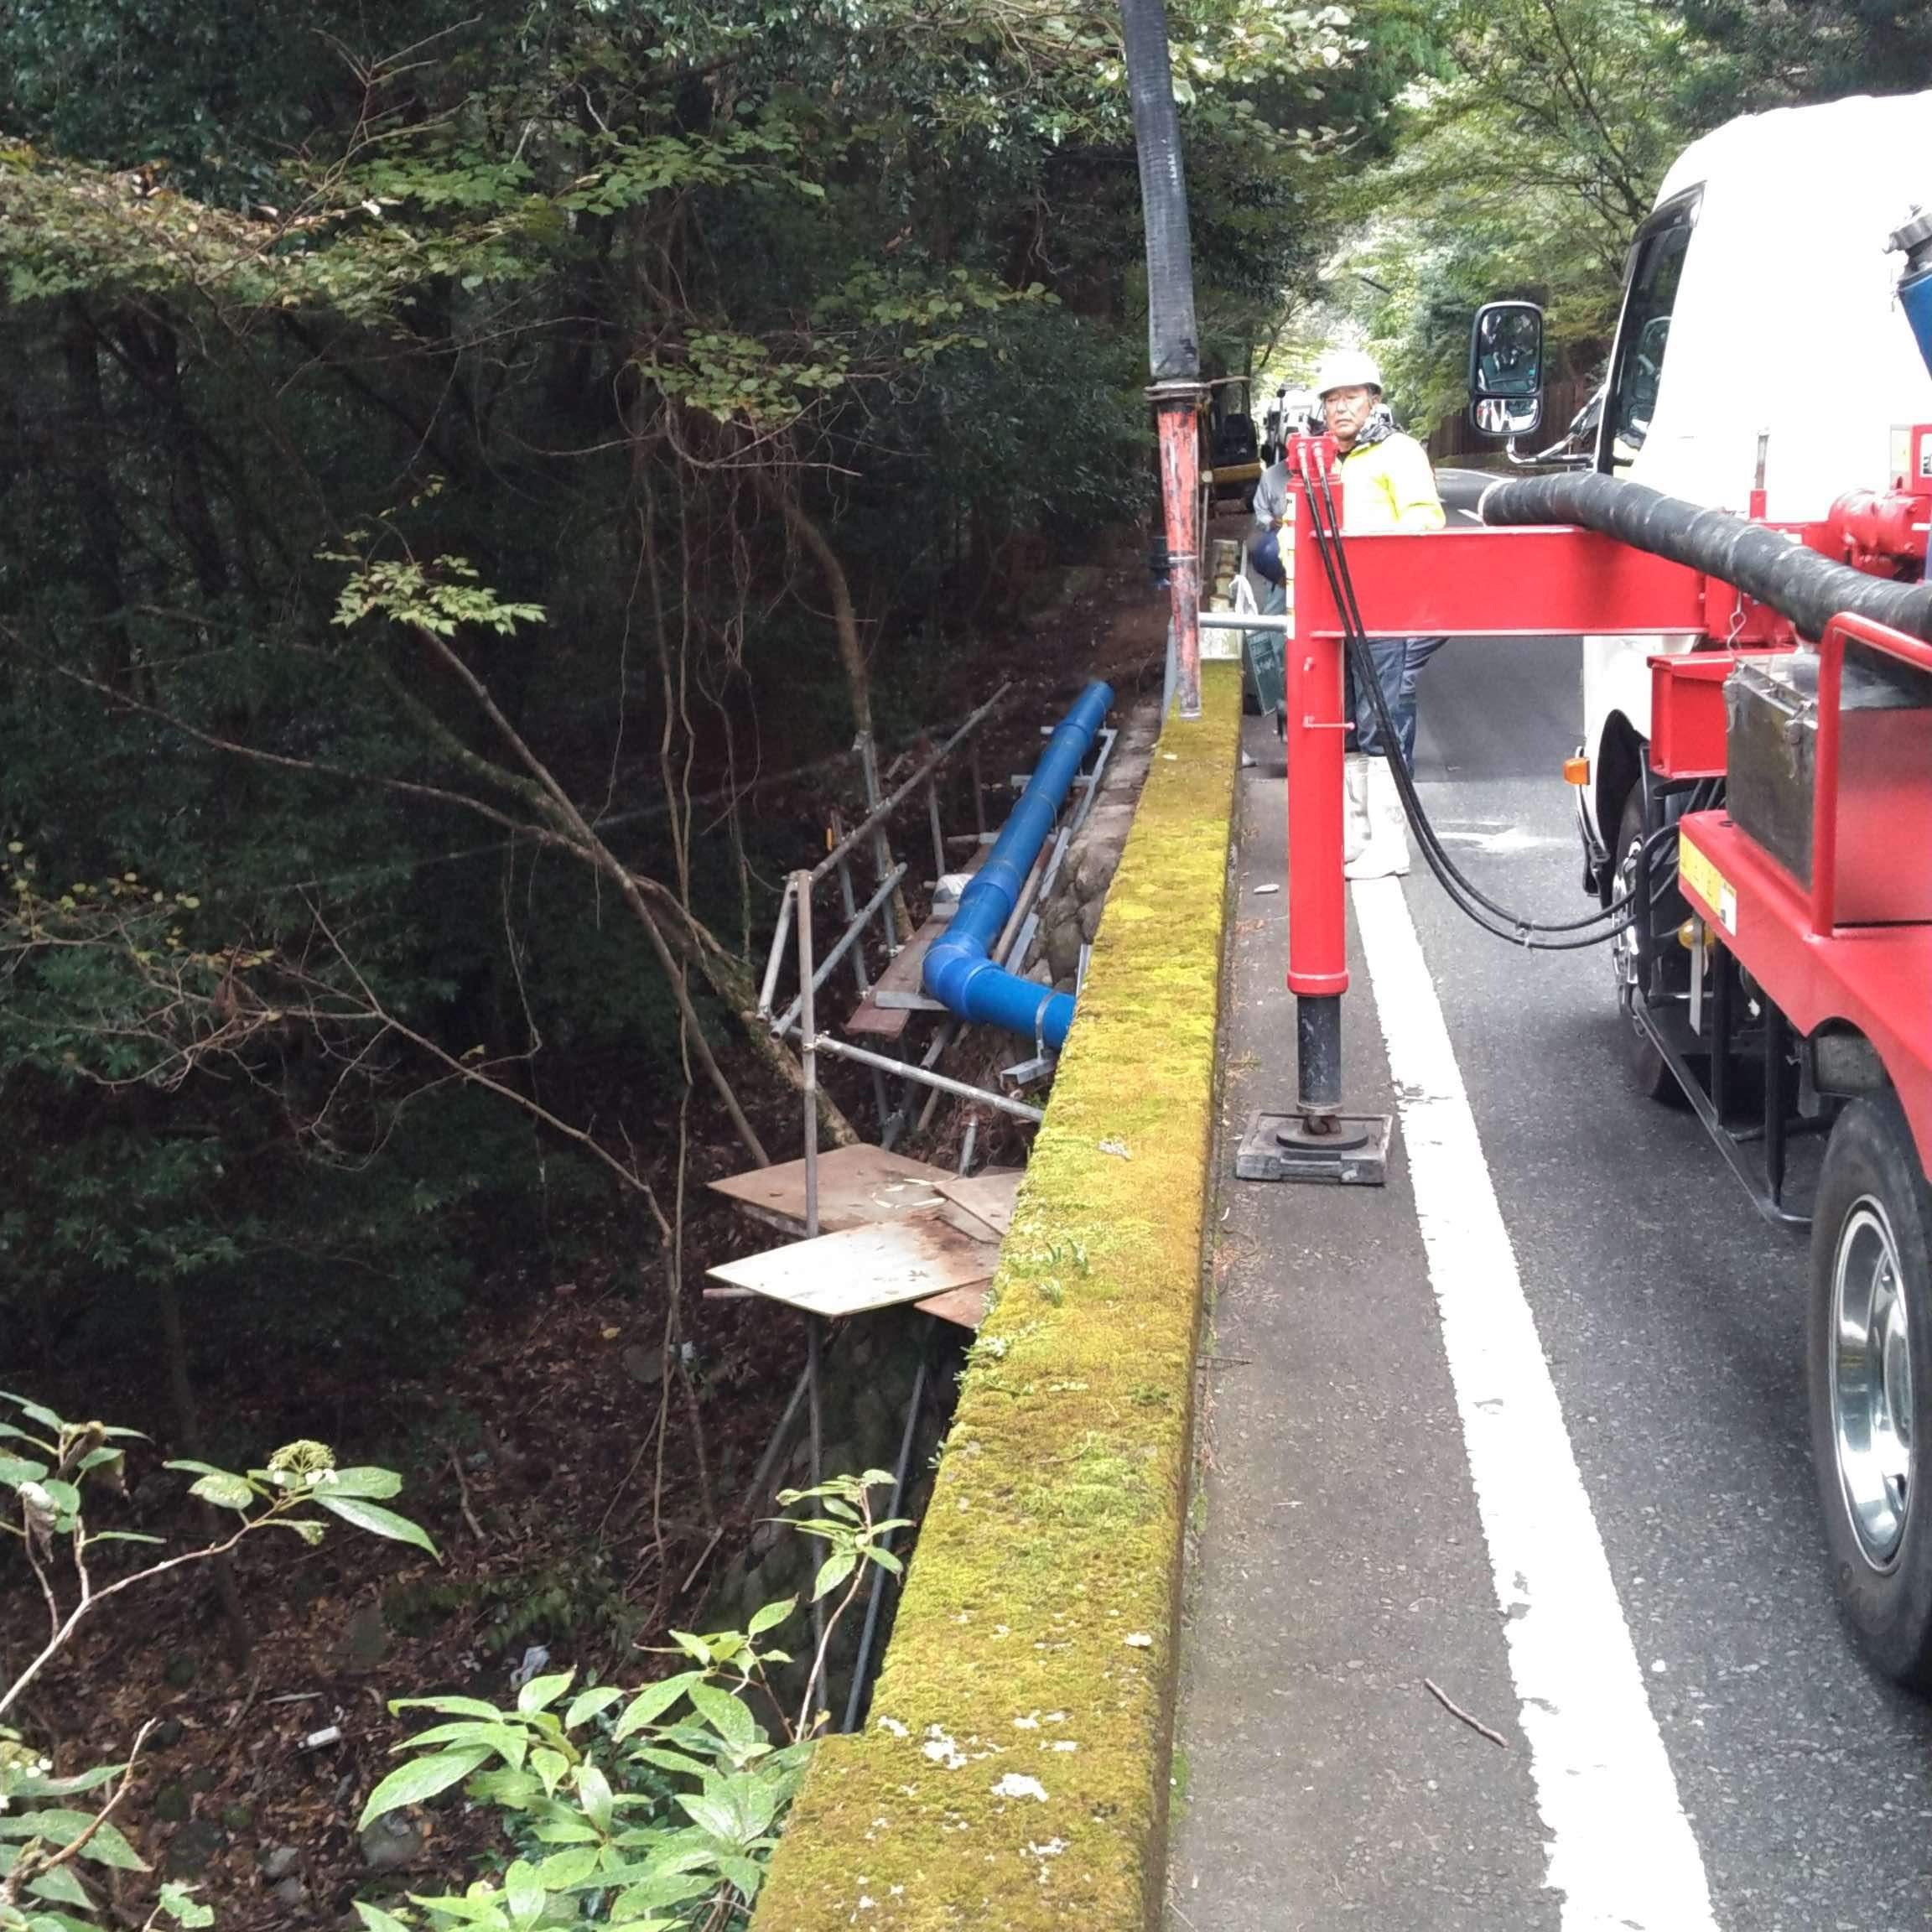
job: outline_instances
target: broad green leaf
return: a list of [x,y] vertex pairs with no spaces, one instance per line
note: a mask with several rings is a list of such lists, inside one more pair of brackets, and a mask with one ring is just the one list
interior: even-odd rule
[[649,1745],[636,1748],[630,1755],[635,1759],[652,1764],[658,1768],[688,1775],[702,1776],[709,1767],[690,1755]]
[[190,1494],[218,1508],[245,1512],[256,1502],[256,1493],[244,1478],[222,1472],[213,1472],[200,1478],[190,1487]]
[[394,1752],[420,1751],[433,1746],[443,1748],[478,1747],[499,1756],[512,1770],[522,1768],[529,1742],[527,1732],[501,1720],[493,1723],[466,1719],[434,1727],[393,1747]]
[[594,1764],[587,1763],[578,1767],[576,1783],[578,1797],[585,1815],[600,1831],[608,1832],[611,1827],[613,1812],[611,1789],[603,1773]]
[[813,1592],[813,1601],[819,1600],[849,1577],[856,1566],[856,1555],[850,1551],[842,1551],[828,1557],[818,1571]]
[[103,1821],[96,1829],[77,1856],[120,1870],[144,1871],[149,1868],[123,1835],[111,1821]]
[[335,1471],[318,1481],[317,1486],[335,1495],[380,1500],[395,1497],[402,1487],[402,1478],[397,1472],[381,1467],[357,1467]]
[[410,1893],[412,1901],[431,1909],[439,1918],[454,1918],[465,1924],[490,1929],[490,1932],[506,1932],[511,1923],[499,1896],[486,1888],[462,1896],[426,1897]]
[[546,1889],[536,1870],[522,1859],[515,1860],[504,1873],[504,1894],[512,1919],[519,1928],[532,1926],[543,1911],[547,1902]]
[[367,1932],[411,1932],[405,1922],[380,1908],[361,1900],[355,1900],[354,1910],[359,1914]]
[[40,1481],[49,1473],[49,1464],[0,1452],[0,1483],[13,1488],[25,1483]]
[[735,1755],[740,1755],[764,1742],[755,1717],[738,1698],[714,1685],[704,1684],[693,1686],[690,1695],[693,1707],[727,1744]]
[[442,1753],[402,1765],[382,1779],[371,1794],[358,1820],[358,1831],[393,1810],[423,1802],[460,1782],[488,1758],[489,1751],[474,1747]]
[[527,1715],[543,1711],[568,1690],[574,1676],[574,1670],[536,1677],[523,1685],[517,1692],[517,1708],[519,1712]]
[[465,1716],[501,1721],[505,1715],[497,1706],[482,1700],[462,1696],[402,1698],[390,1701],[388,1709],[393,1714],[409,1709],[423,1708],[454,1716]]
[[540,1747],[532,1751],[530,1759],[530,1768],[542,1781],[547,1794],[553,1797],[562,1778],[569,1768],[569,1760],[560,1752]]
[[0,1813],[0,1839],[27,1840],[38,1839],[56,1846],[66,1846],[93,1822],[95,1814],[78,1810],[58,1807],[49,1807],[23,1813]]
[[737,1820],[730,1807],[719,1800],[699,1794],[678,1794],[674,1800],[700,1830],[727,1844],[738,1842],[740,1836]]
[[569,1846],[586,1845],[595,1846],[601,1842],[599,1833],[580,1817],[559,1816],[542,1821],[533,1828],[539,1842]]
[[703,1671],[687,1671],[667,1677],[642,1689],[616,1722],[611,1734],[614,1741],[621,1741],[646,1724],[654,1722],[696,1684],[705,1680]]
[[29,1882],[26,1888],[31,1895],[55,1903],[72,1905],[85,1910],[93,1910],[93,1900],[68,1865],[52,1868]]
[[125,1763],[94,1766],[86,1771],[64,1777],[32,1777],[21,1779],[9,1788],[13,1796],[23,1800],[72,1795],[95,1789],[110,1781],[128,1768]]
[[205,1462],[183,1458],[169,1460],[162,1466],[170,1470],[203,1475],[226,1475],[231,1473]]
[[748,1903],[755,1899],[765,1877],[765,1867],[748,1857],[721,1854],[718,1862],[719,1869],[737,1888]]
[[747,1635],[755,1637],[785,1621],[796,1608],[797,1598],[793,1597],[766,1604],[753,1614],[747,1625]]
[[311,1493],[309,1501],[356,1527],[383,1538],[413,1545],[435,1557],[439,1554],[428,1535],[411,1520],[360,1498],[341,1497],[319,1488]]
[[51,1410],[11,1391],[0,1390],[0,1399],[11,1402],[31,1420],[58,1432],[68,1426],[64,1419]]
[[595,1716],[622,1699],[624,1693],[621,1687],[615,1685],[604,1685],[585,1690],[572,1701],[566,1711],[564,1721],[566,1729],[573,1729],[589,1717]]
[[558,1852],[544,1858],[537,1867],[538,1875],[543,1885],[551,1891],[569,1891],[589,1883],[601,1887],[610,1882],[600,1875],[600,1856],[596,1846],[586,1845]]

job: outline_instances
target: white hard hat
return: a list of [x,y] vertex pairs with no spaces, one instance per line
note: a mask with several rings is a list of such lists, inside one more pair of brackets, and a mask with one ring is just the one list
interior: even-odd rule
[[1362,350],[1338,349],[1327,352],[1318,364],[1314,385],[1317,395],[1323,397],[1333,391],[1343,387],[1370,387],[1379,392],[1384,387],[1382,374],[1374,358]]

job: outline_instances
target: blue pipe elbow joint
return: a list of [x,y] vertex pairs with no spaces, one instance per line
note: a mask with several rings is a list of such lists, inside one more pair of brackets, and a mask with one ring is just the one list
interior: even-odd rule
[[990,949],[1004,930],[1070,788],[1105,719],[1114,694],[1106,683],[1091,683],[1049,738],[1035,771],[982,867],[966,886],[948,930],[929,948],[922,969],[923,989],[963,1021],[994,1025],[1057,1048],[1064,1043],[1073,1017],[1075,1000],[1005,969],[989,958]]

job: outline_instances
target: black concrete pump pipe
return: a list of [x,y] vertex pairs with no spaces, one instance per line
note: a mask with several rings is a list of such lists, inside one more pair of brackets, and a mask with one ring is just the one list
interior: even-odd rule
[[1142,193],[1148,276],[1150,359],[1152,382],[1195,382],[1200,375],[1198,336],[1192,271],[1189,223],[1178,119],[1173,94],[1167,30],[1163,0],[1121,0],[1120,9]]
[[1803,636],[1816,641],[1834,616],[1849,611],[1914,636],[1932,642],[1932,584],[1898,582],[1867,574],[1807,548],[1794,538],[1731,514],[1671,497],[1644,485],[1592,471],[1504,480],[1488,489],[1481,501],[1482,520],[1494,526],[1580,525],[1732,584],[1790,619]]

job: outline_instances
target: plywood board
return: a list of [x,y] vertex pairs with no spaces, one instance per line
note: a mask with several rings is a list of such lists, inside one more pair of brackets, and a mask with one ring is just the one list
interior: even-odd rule
[[983,1323],[989,1296],[989,1283],[953,1290],[922,1300],[917,1305],[921,1311],[974,1332]]
[[[897,1000],[922,998],[921,985],[924,959],[932,944],[946,931],[948,922],[927,920],[890,960],[872,987],[854,1009],[843,1030],[850,1035],[895,1039],[903,1035],[913,1010],[941,1010],[936,1001],[920,1007],[896,1004]],[[880,1005],[880,995],[890,995],[896,1002],[891,1005]]]
[[986,1171],[969,1177],[941,1176],[931,1183],[936,1191],[984,1224],[997,1236],[1003,1237],[1010,1231],[1021,1171]]
[[[869,1145],[828,1150],[818,1156],[819,1232],[827,1233],[934,1208],[941,1201],[934,1184],[950,1178],[946,1170]],[[806,1227],[805,1162],[801,1159],[736,1174],[709,1183],[710,1189],[758,1219],[789,1234],[803,1234]]]
[[929,1214],[854,1228],[714,1266],[708,1273],[719,1281],[825,1317],[841,1317],[922,1299],[989,1281],[997,1258],[996,1247]]

